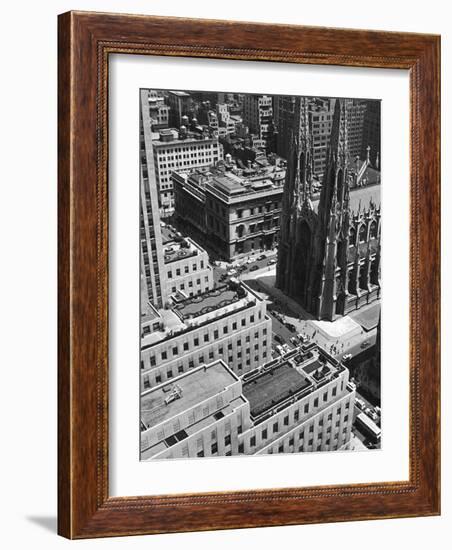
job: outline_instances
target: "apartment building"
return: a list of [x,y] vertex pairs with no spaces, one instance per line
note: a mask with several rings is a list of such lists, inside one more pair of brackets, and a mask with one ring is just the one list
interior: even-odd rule
[[271,356],[271,321],[267,315],[265,301],[255,292],[243,283],[232,281],[227,284],[191,297],[179,300],[172,308],[160,310],[162,325],[161,329],[142,338],[141,345],[141,389],[145,390],[172,379],[187,371],[222,358],[232,371],[241,375],[266,362]]
[[264,142],[267,152],[273,151],[275,147],[275,131],[273,123],[273,97],[268,95],[245,94],[243,98],[243,123],[248,126],[251,133],[256,134]]
[[152,142],[154,153],[154,165],[161,207],[166,211],[170,211],[174,208],[173,187],[171,176],[172,171],[187,171],[192,169],[214,165],[223,158],[223,150],[216,135],[207,132],[201,133],[189,132],[184,125],[180,130],[170,129],[162,130]]
[[142,394],[141,399],[141,460],[153,458],[179,458],[331,451],[349,448],[356,387],[348,381],[348,369],[315,345],[297,348],[280,359],[271,361],[241,377],[234,373],[221,358],[187,372]]

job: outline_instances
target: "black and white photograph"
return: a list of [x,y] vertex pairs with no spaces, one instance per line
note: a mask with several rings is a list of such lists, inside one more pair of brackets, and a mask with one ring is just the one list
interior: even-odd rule
[[379,99],[302,96],[294,96],[207,91],[139,89],[140,218],[140,460],[238,456],[314,452],[379,450],[384,436],[381,431],[380,348],[382,283],[381,278],[381,103]]

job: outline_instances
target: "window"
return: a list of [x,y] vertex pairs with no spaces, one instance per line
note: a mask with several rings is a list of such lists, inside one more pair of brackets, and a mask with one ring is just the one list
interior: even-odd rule
[[162,360],[166,360],[167,358],[167,353],[166,351],[162,351],[161,354],[161,356]]
[[228,327],[227,325],[223,327],[223,333],[226,334],[228,333]]
[[253,447],[256,445],[256,437],[253,435],[250,439],[250,446]]
[[[151,366],[155,366],[156,362],[156,360],[155,356],[151,356],[150,358],[150,362]],[[142,363],[142,368],[144,368],[143,361]]]
[[328,397],[328,392],[325,392],[323,395],[323,401],[326,402]]
[[273,424],[273,433],[276,433],[278,430],[278,422],[277,422]]
[[176,346],[174,346],[172,350],[173,355],[178,355],[178,347]]
[[215,443],[211,445],[211,452],[212,454],[216,454],[218,451],[218,445],[219,444]]
[[208,342],[209,340],[209,336],[208,334],[204,334],[204,342]]
[[232,327],[233,331],[237,330],[237,322],[234,322],[232,325]]
[[202,457],[206,456],[204,454],[204,450],[201,450],[197,452],[197,457]]
[[157,384],[161,383],[161,375],[157,375],[156,378],[156,382]]
[[194,368],[194,361],[192,360],[190,360],[188,364],[189,368],[190,369]]
[[319,401],[317,397],[314,401],[314,407],[318,407],[318,406]]
[[231,443],[231,435],[229,434],[225,436],[224,442],[225,446],[230,445]]
[[214,333],[214,339],[218,339],[219,335],[219,331],[217,330],[215,330]]
[[294,420],[295,422],[299,420],[299,412],[298,410],[294,412]]
[[238,446],[238,453],[243,453],[244,451],[244,444],[242,443],[241,442]]
[[294,444],[294,437],[291,437],[289,440],[289,446],[293,446]]
[[197,337],[195,338],[194,339],[194,346],[198,346],[199,344],[199,338]]
[[189,346],[187,342],[186,341],[183,345],[183,349],[186,350],[188,350]]
[[[178,367],[178,373],[183,373],[183,367],[184,366],[180,365]],[[189,366],[189,368],[191,368],[193,367],[190,367],[190,363]],[[191,362],[192,364],[194,363],[192,362]]]
[[267,428],[266,428],[262,430],[262,439],[265,440],[266,440],[268,435],[267,430]]
[[173,377],[173,374],[172,370],[168,370],[167,373],[167,378],[169,379]]
[[308,404],[305,404],[304,408],[304,412],[306,415],[309,411],[309,403],[307,403]]

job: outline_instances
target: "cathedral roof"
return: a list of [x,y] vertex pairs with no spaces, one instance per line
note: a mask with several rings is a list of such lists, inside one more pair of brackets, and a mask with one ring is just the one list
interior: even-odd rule
[[363,187],[355,188],[350,190],[350,198],[349,200],[350,210],[355,213],[360,209],[362,210],[368,208],[372,201],[376,206],[380,206],[381,200],[380,196],[381,186],[379,185],[368,185]]
[[[361,207],[361,211],[368,208],[372,201],[376,206],[380,206],[381,202],[380,193],[381,189],[381,185],[377,184],[375,185],[371,185],[350,189],[350,196],[349,200],[350,210],[354,213],[358,212]],[[317,213],[318,209],[319,199],[314,199],[313,204],[314,209]]]

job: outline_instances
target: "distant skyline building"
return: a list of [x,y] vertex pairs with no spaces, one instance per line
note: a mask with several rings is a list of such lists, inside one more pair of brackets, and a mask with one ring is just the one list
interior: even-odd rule
[[143,393],[141,397],[141,459],[270,454],[343,450],[349,448],[355,396],[355,386],[349,383],[349,372],[343,365],[313,344],[293,350],[283,358],[264,363],[240,378],[220,359],[201,365]]
[[[334,115],[327,161],[327,167],[318,204],[312,203],[312,143],[309,128],[309,107],[307,98],[296,98],[296,128],[289,157],[282,213],[280,246],[278,251],[277,280],[278,288],[298,301],[304,308],[318,319],[333,320],[378,299],[380,294],[380,185],[367,185],[351,194],[350,189],[352,179],[349,173],[347,110],[346,101],[339,99],[335,101]],[[375,178],[375,172],[368,164],[360,177]]]
[[265,143],[266,151],[269,152],[274,151],[275,145],[275,130],[273,122],[273,96],[267,95],[245,94],[243,98],[243,123],[249,127],[250,133],[255,134]]

